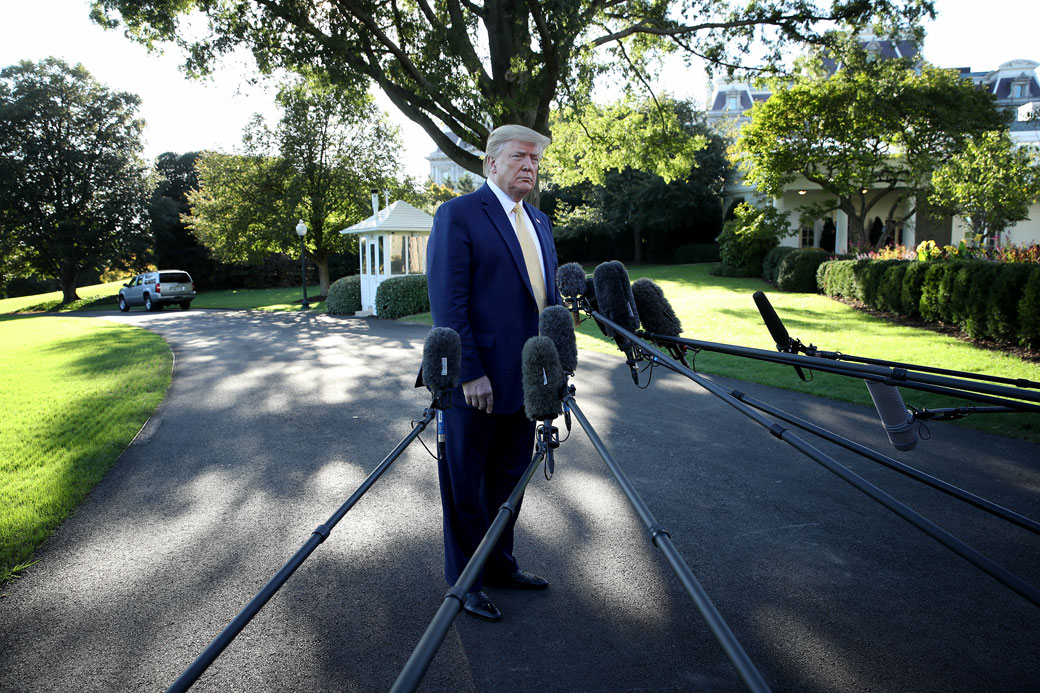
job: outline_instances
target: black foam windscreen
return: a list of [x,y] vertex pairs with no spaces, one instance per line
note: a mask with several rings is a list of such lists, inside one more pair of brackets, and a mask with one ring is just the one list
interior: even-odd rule
[[539,334],[551,338],[556,348],[561,367],[564,373],[573,374],[576,370],[578,357],[572,315],[567,309],[559,305],[545,307],[539,317]]
[[778,350],[783,351],[790,347],[792,340],[782,322],[772,306],[766,295],[761,291],[757,291],[753,294],[753,298],[766,325],[775,343]]
[[[634,300],[627,270],[620,261],[609,261],[601,264],[595,268],[593,278],[599,311],[611,320],[627,330],[634,331],[639,328],[639,316]],[[604,328],[608,336],[614,336],[614,329]]]
[[578,263],[571,262],[560,266],[557,271],[556,282],[561,295],[566,298],[572,298],[581,295],[585,293],[586,281],[585,272]]
[[427,336],[424,343],[422,366],[422,374],[423,382],[431,391],[446,391],[454,389],[458,383],[461,367],[461,341],[457,332],[450,328],[444,327],[434,327]]
[[641,278],[633,282],[631,288],[632,292],[644,330],[651,333],[665,336],[678,337],[682,330],[681,323],[664,294],[662,289],[654,282],[648,278]]
[[522,379],[525,411],[527,418],[536,421],[553,420],[562,412],[561,395],[565,380],[555,345],[549,337],[541,336],[533,336],[525,343],[522,353]]

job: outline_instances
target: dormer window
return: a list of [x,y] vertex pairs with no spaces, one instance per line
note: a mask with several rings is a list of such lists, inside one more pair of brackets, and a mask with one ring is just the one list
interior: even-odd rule
[[734,111],[739,110],[740,102],[740,94],[736,91],[731,91],[727,93],[726,111]]
[[1022,99],[1028,97],[1028,83],[1025,79],[1020,79],[1012,82],[1010,94],[1012,99]]

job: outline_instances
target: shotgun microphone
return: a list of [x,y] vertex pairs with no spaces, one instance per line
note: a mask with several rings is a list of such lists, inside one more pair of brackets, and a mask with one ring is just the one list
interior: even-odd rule
[[536,421],[545,421],[555,419],[561,412],[561,393],[565,384],[565,380],[555,345],[548,336],[534,336],[527,340],[522,351],[522,377],[524,406],[527,418]]
[[917,445],[917,435],[913,428],[914,418],[913,413],[907,410],[903,399],[897,387],[876,381],[864,380],[891,443],[897,450],[904,451],[912,450]]
[[[635,332],[639,327],[639,317],[627,271],[623,264],[618,261],[608,261],[597,266],[594,271],[593,280],[597,302],[601,312],[609,319],[630,332]],[[634,383],[639,386],[638,373],[632,345],[629,340],[601,322],[600,326],[605,335],[614,339],[620,350],[624,352]]]
[[573,375],[576,370],[578,357],[573,322],[570,312],[562,306],[558,305],[545,307],[539,316],[539,334],[551,339],[555,346],[563,373],[567,375]]
[[[799,343],[792,339],[767,297],[762,291],[756,291],[752,296],[765,323],[776,345],[777,351],[794,354],[798,352]],[[802,381],[809,382],[800,366],[794,366],[795,371]]]
[[661,289],[656,283],[647,278],[641,278],[632,283],[631,289],[644,330],[649,333],[663,336],[678,337],[682,331],[681,323]]
[[586,279],[585,272],[578,263],[571,262],[558,267],[556,281],[560,293],[564,298],[573,299],[586,293]]

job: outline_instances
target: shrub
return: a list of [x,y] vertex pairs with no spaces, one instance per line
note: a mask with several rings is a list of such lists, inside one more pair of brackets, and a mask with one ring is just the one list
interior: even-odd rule
[[723,229],[717,239],[721,260],[727,267],[748,272],[744,276],[761,276],[763,261],[767,253],[773,248],[779,245],[779,239],[791,233],[787,216],[772,207],[757,210],[744,202],[734,209],[735,217],[723,225]]
[[853,270],[856,261],[850,260],[836,260],[826,262],[821,265],[822,271],[822,286],[821,282],[821,271],[818,269],[818,284],[825,294],[832,297],[841,296],[848,298],[853,298],[854,277]]
[[684,264],[718,262],[720,259],[718,243],[699,243],[682,245],[676,248],[673,258],[673,264]]
[[776,282],[777,287],[783,291],[790,292],[815,293],[817,289],[816,282],[816,273],[818,268],[828,257],[827,251],[817,248],[803,248],[786,254],[779,266]]
[[361,302],[360,275],[350,275],[337,280],[330,285],[326,302],[326,309],[329,314],[347,314],[351,315],[361,310]]
[[389,278],[381,283],[376,291],[375,306],[377,315],[382,318],[389,319],[395,319],[408,315],[426,312],[430,310],[428,295],[427,280],[425,275],[418,274]]
[[1023,296],[1026,284],[1033,269],[1032,263],[1002,264],[989,294],[987,331],[992,338],[1011,343],[1017,342],[1019,333],[1019,304]]
[[910,263],[905,261],[887,262],[876,295],[877,307],[881,309],[896,313],[904,313],[902,302],[902,285],[904,277]]
[[771,284],[776,284],[780,265],[786,256],[799,249],[792,246],[777,246],[769,251],[764,258],[763,263],[762,278],[767,282]]
[[893,260],[877,261],[860,260],[855,264],[856,284],[856,293],[858,298],[869,306],[876,307],[885,272]]
[[903,315],[911,316],[920,316],[920,305],[924,280],[929,264],[921,262],[912,262],[907,268],[903,276],[903,281],[901,289],[901,302]]
[[1020,326],[1019,331],[1019,344],[1033,348],[1040,348],[1040,265],[1034,265],[1031,270],[1018,306]]
[[920,315],[925,321],[936,322],[941,321],[941,315],[939,302],[940,286],[948,267],[947,263],[936,261],[925,263],[926,265],[919,304]]
[[962,326],[966,333],[974,338],[982,338],[988,335],[988,297],[991,289],[1001,268],[999,264],[984,262],[974,263],[969,273],[969,285],[966,292],[964,314]]

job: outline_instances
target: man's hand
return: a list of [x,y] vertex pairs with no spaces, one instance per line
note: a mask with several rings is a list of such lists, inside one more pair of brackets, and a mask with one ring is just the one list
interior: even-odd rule
[[490,381],[486,375],[481,377],[467,382],[462,385],[466,403],[475,408],[490,414],[493,406],[493,395]]

